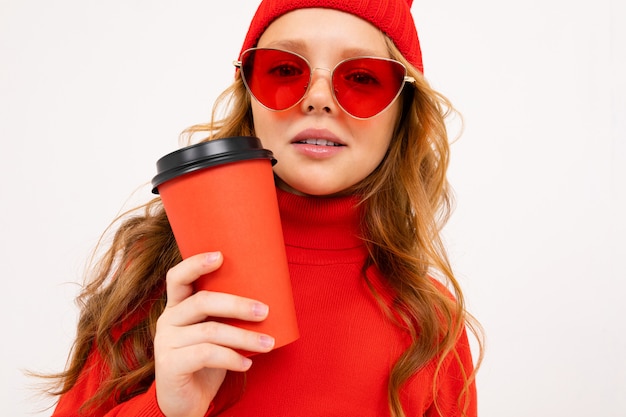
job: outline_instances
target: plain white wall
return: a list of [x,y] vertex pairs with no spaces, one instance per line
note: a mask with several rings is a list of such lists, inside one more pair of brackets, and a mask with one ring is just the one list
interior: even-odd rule
[[[445,232],[453,263],[466,292],[470,309],[484,325],[487,336],[486,358],[478,379],[481,417],[571,416],[626,417],[626,309],[622,300],[626,285],[626,84],[622,75],[626,73],[626,8],[623,0],[447,1],[416,0],[412,10],[421,36],[427,79],[454,102],[465,118],[465,133],[454,145],[450,178],[457,197],[457,209]],[[62,370],[74,334],[77,311],[73,302],[88,255],[105,227],[121,209],[150,197],[148,185],[157,158],[178,147],[178,133],[191,124],[206,121],[215,96],[230,82],[237,53],[258,0],[219,2],[204,0],[172,1],[0,0],[0,237],[3,296],[0,305],[3,325],[0,358],[2,416],[46,416],[36,411],[48,403],[33,395],[33,382],[22,375],[23,368],[46,372]]]

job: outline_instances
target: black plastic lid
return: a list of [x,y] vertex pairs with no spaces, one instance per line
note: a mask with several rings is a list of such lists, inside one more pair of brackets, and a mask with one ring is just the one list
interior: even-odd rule
[[263,148],[259,139],[251,136],[237,136],[218,139],[200,143],[179,149],[164,156],[157,161],[157,175],[152,179],[153,193],[158,195],[158,186],[165,182],[178,176],[209,167],[243,160],[256,159],[270,159],[273,166],[276,162],[271,151]]

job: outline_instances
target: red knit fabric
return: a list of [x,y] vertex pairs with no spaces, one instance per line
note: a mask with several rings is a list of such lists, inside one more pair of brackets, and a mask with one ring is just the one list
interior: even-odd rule
[[[278,196],[296,308],[301,336],[297,341],[268,353],[252,356],[253,365],[246,374],[229,372],[207,415],[223,417],[265,417],[288,416],[308,417],[331,416],[389,417],[387,387],[390,369],[410,342],[407,333],[390,322],[372,295],[362,276],[362,265],[368,254],[359,236],[360,215],[352,198],[310,198],[297,196],[278,190]],[[455,348],[460,364],[451,353],[444,361],[434,389],[434,374],[438,357],[411,377],[401,393],[402,404],[407,416],[444,417],[459,417],[458,399],[464,384],[462,375],[471,373],[473,365],[467,337],[464,332]],[[92,370],[102,368],[102,359],[94,352],[88,362],[91,372],[85,372],[75,387],[61,399],[53,417],[74,417],[79,406],[95,392],[103,373]],[[153,383],[149,391],[117,406],[113,399],[89,417],[163,417],[156,402],[155,388]],[[367,270],[367,277],[386,300],[391,296],[379,271],[372,267]],[[467,416],[476,417],[475,386],[470,387],[471,400]],[[433,403],[433,393],[436,393],[440,415]]]
[[262,34],[272,21],[284,14],[295,9],[320,7],[334,9],[353,14],[373,24],[390,37],[396,46],[407,60],[423,73],[423,67],[421,51],[418,36],[413,18],[410,11],[412,0],[389,0],[385,1],[375,0],[263,0],[259,6],[252,20],[241,51],[254,47]]

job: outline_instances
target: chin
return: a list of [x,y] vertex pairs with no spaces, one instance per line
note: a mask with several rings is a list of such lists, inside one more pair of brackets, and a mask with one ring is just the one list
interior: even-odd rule
[[276,185],[283,190],[297,195],[321,197],[339,195],[344,194],[345,189],[337,187],[335,188],[326,186],[327,184],[294,183],[288,183],[276,176]]

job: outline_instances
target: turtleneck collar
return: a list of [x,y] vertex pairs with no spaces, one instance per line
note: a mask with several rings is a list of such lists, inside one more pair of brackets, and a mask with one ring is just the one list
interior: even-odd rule
[[361,226],[362,208],[357,205],[359,199],[355,196],[329,197],[321,197],[299,196],[277,188],[277,195],[284,236],[286,245],[303,248],[314,249],[333,250],[350,249],[364,246],[361,236]]

